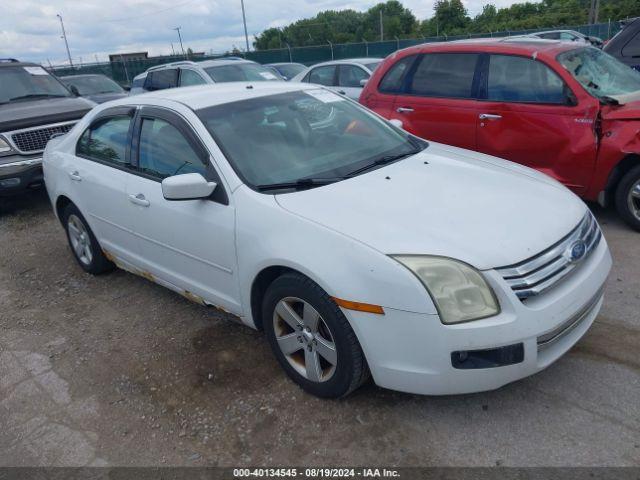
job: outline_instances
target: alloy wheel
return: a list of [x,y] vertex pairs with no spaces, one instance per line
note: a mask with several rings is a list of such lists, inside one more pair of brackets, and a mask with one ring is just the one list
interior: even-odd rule
[[273,324],[277,345],[291,366],[301,375],[309,381],[318,382],[324,382],[330,379],[335,372],[337,364],[337,351],[333,336],[327,324],[315,308],[307,302],[297,297],[286,297],[277,302],[273,316]]
[[90,265],[93,259],[93,254],[91,248],[91,240],[88,232],[83,222],[75,215],[73,214],[68,217],[67,226],[68,232],[71,245],[78,259],[85,265]]
[[629,191],[627,201],[630,212],[634,215],[636,219],[640,220],[640,179],[634,183]]

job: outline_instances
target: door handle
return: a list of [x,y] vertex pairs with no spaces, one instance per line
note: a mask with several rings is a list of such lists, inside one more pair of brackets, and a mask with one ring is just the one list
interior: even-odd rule
[[78,182],[82,181],[82,177],[80,175],[78,171],[74,171],[69,173],[69,178],[74,181]]
[[151,204],[150,203],[141,192],[140,194],[134,195],[133,194],[129,195],[129,200],[133,203],[142,206],[147,207]]
[[339,90],[336,92],[342,95],[346,95],[346,92],[343,90]]
[[414,110],[413,108],[407,107],[400,107],[396,109],[397,114],[398,113],[406,113],[413,112]]
[[483,113],[479,115],[479,119],[484,120],[498,120],[502,118],[502,116],[497,114],[491,114]]

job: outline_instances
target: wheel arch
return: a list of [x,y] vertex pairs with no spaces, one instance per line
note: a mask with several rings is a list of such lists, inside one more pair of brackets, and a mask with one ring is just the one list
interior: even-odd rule
[[250,311],[253,322],[257,330],[263,331],[262,305],[264,296],[269,286],[279,277],[287,273],[296,273],[308,278],[304,273],[291,267],[282,265],[272,265],[264,268],[257,273],[253,280],[250,293]]
[[56,200],[55,205],[55,212],[59,220],[62,224],[63,218],[62,220],[62,215],[66,207],[70,204],[74,204],[72,200],[68,197],[64,195],[59,195]]
[[610,174],[605,187],[606,201],[608,205],[615,195],[615,191],[622,178],[632,169],[640,164],[640,154],[632,153],[625,156],[615,165]]

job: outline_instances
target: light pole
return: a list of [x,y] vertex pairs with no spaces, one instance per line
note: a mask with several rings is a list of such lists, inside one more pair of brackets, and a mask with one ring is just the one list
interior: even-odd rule
[[241,5],[243,20],[244,29],[246,45],[246,51],[249,52],[249,46],[247,28],[245,12],[244,4],[244,0],[241,0]]
[[71,57],[65,30],[63,20],[61,15],[57,13],[57,17],[59,18],[62,30],[62,37],[64,40],[70,66],[73,67],[73,65]]
[[181,27],[180,26],[173,28],[173,29],[177,31],[179,39],[181,50],[184,57],[185,53],[183,46],[180,30],[181,30]]

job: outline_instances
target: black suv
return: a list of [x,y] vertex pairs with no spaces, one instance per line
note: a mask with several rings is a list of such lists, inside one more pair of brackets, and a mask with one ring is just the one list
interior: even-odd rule
[[37,64],[20,62],[14,59],[0,59],[0,196],[14,193],[18,193],[41,186],[43,182],[41,163],[43,151],[49,139],[54,135],[67,133],[95,104],[85,99],[77,98],[58,80]]
[[604,51],[613,56],[623,63],[628,65],[637,70],[640,70],[640,17],[637,17],[621,21],[621,25],[622,29],[604,46]]

